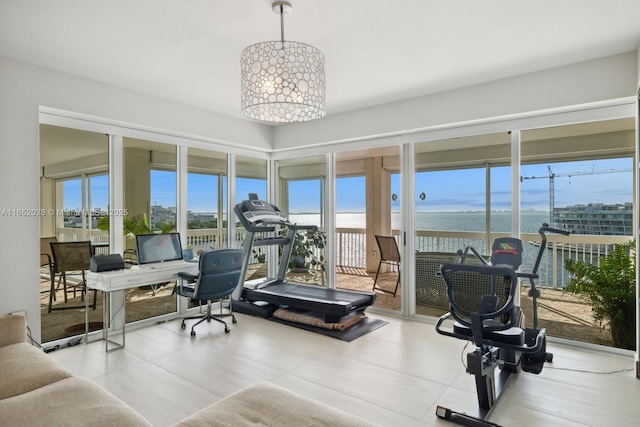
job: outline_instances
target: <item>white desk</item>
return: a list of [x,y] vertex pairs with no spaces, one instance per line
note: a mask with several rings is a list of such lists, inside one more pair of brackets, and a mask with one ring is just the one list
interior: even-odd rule
[[[111,293],[137,287],[176,280],[179,272],[186,272],[197,275],[198,269],[198,262],[172,262],[166,265],[162,264],[140,267],[135,266],[129,269],[101,272],[88,272],[86,278],[87,287],[93,289],[104,291],[103,308],[103,337],[106,341],[105,348],[107,352],[124,347],[125,339],[125,303],[123,298],[122,305],[122,343],[117,343],[109,339],[109,330],[111,326]],[[85,342],[88,342],[88,307],[86,307],[86,319]],[[109,349],[109,343],[114,344],[115,348]]]

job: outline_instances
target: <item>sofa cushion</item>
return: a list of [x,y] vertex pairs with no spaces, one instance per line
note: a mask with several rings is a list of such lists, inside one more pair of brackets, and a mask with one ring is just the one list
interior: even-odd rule
[[27,393],[8,398],[0,401],[1,424],[11,426],[38,426],[57,427],[90,426],[95,427],[132,426],[152,426],[149,422],[122,401],[101,387],[82,377],[70,377],[42,387]]
[[0,347],[21,342],[26,342],[27,340],[26,318],[24,316],[15,314],[17,315],[6,315],[0,316]]
[[176,424],[174,427],[231,426],[238,427],[246,426],[277,427],[296,426],[373,426],[377,424],[370,423],[355,416],[300,395],[266,381],[261,381],[224,398]]
[[70,372],[62,367],[39,349],[25,342],[0,347],[0,399],[18,395],[72,376]]

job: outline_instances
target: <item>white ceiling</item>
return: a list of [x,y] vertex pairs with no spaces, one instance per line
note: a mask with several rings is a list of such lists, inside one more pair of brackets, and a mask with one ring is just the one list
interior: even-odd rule
[[[325,53],[327,80],[326,110],[329,115],[620,53],[637,50],[640,39],[640,0],[290,0],[294,9],[285,19],[285,38],[314,45]],[[271,0],[55,0],[0,0],[0,54],[104,82],[229,115],[240,117],[240,53],[247,45],[280,38],[279,17],[271,11]]]

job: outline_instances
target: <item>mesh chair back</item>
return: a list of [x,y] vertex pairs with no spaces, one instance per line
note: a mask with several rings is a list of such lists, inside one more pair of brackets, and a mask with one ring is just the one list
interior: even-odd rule
[[[470,317],[472,312],[486,312],[485,319],[494,319],[502,316],[510,311],[513,307],[513,299],[517,285],[517,277],[514,271],[509,268],[488,266],[460,264],[443,264],[440,270],[447,287],[447,293],[450,305],[450,310],[452,317],[464,325],[470,327],[471,323]],[[489,312],[481,307],[481,303],[484,296],[495,297],[495,303]],[[504,329],[499,326],[495,329]]]
[[89,270],[90,266],[90,260],[92,256],[92,249],[90,241],[82,241],[78,242],[50,242],[51,251],[53,256],[54,266],[56,273],[60,273],[64,272]]
[[390,236],[383,236],[377,235],[375,236],[380,253],[380,259],[383,261],[389,261],[400,262],[400,254],[394,237]]
[[231,294],[239,283],[243,257],[243,251],[238,249],[217,249],[202,252],[200,255],[199,266],[200,271],[198,280],[196,282],[193,299],[204,301],[214,300],[222,298]]

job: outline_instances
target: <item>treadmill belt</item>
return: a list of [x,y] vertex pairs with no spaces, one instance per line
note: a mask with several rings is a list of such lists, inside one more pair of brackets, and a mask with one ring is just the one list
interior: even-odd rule
[[357,310],[363,310],[374,303],[376,294],[325,288],[323,287],[286,282],[273,284],[260,289],[244,289],[244,298],[250,301],[264,301],[276,305],[281,305],[324,313],[326,322],[335,323],[339,318]]
[[278,297],[286,297],[324,304],[337,305],[354,305],[352,306],[369,305],[372,301],[372,296],[368,294],[364,294],[356,292],[325,288],[323,287],[289,283],[281,283],[268,286],[264,288],[251,291],[251,294]]

